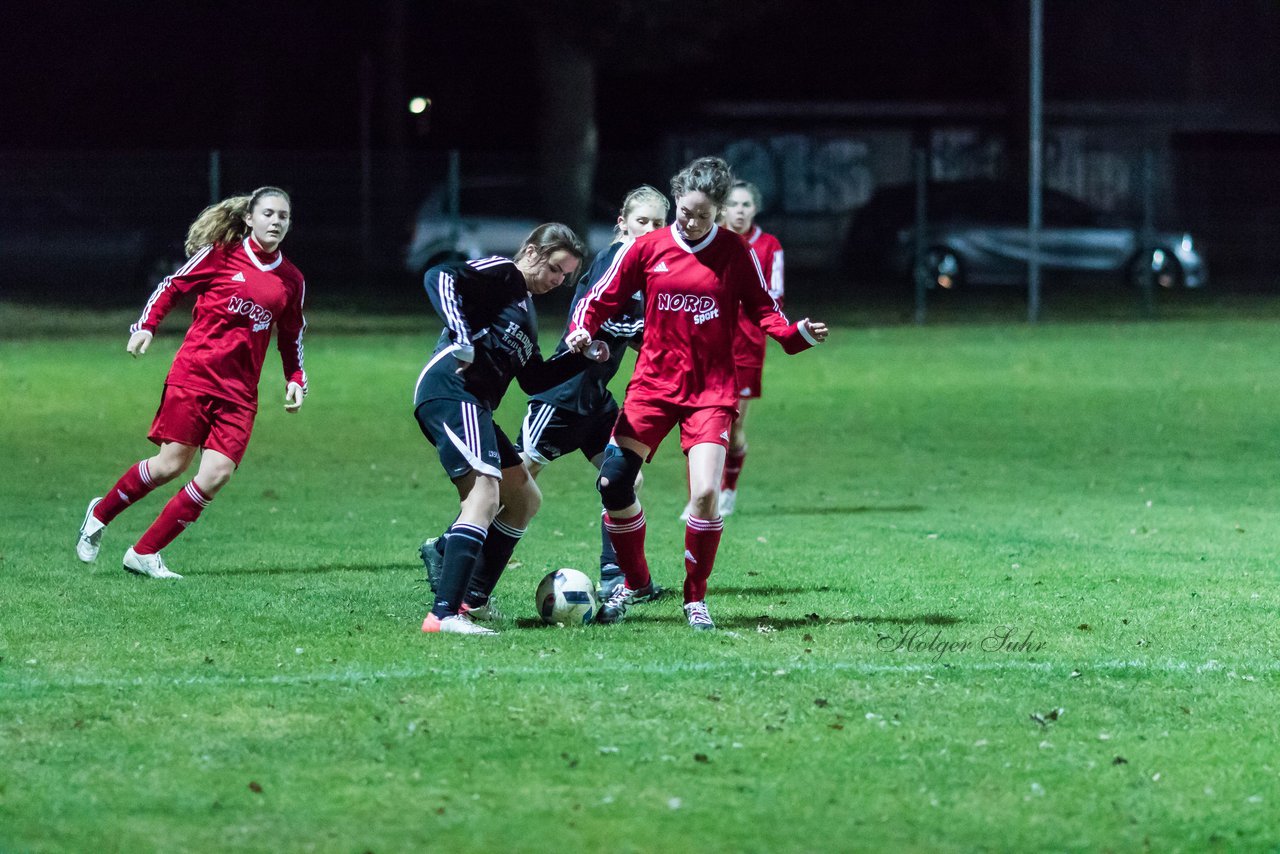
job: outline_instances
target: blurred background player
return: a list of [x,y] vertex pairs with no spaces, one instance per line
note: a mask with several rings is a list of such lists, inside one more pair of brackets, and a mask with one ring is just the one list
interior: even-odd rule
[[281,356],[286,387],[285,410],[297,412],[307,391],[303,349],[305,283],[300,272],[283,255],[279,248],[292,223],[289,195],[275,187],[261,187],[249,195],[232,197],[205,209],[190,226],[185,243],[188,262],[158,285],[132,328],[126,351],[135,357],[146,353],[156,328],[183,295],[194,294],[193,319],[166,378],[161,402],[147,438],[161,447],[156,455],[131,466],[105,495],[90,501],[79,534],[76,553],[82,562],[96,562],[105,528],[119,513],[187,469],[199,449],[202,453],[196,476],[166,504],[155,521],[123,556],[124,569],[151,578],[182,578],[166,566],[160,552],[199,516],[234,473],[245,453],[257,411],[259,381],[273,326],[278,326],[277,346]]
[[[732,425],[719,498],[719,509],[721,517],[733,514],[736,504],[737,485],[748,449],[745,427],[749,402],[761,396],[763,367],[766,350],[766,334],[744,311],[739,316],[738,330],[733,346],[737,380],[738,414]],[[769,294],[781,309],[784,295],[783,252],[778,239],[753,223],[761,208],[761,198],[758,188],[752,183],[740,180],[733,183],[718,221],[730,230],[742,236],[759,260]],[[692,509],[692,499],[679,517],[687,521]]]
[[718,511],[718,493],[731,426],[736,413],[737,389],[732,347],[740,312],[745,312],[793,354],[823,341],[827,326],[807,319],[791,324],[769,296],[757,259],[741,239],[715,224],[734,180],[728,166],[721,158],[697,158],[672,178],[675,224],[643,236],[621,250],[607,272],[576,307],[566,341],[572,349],[585,350],[596,331],[638,291],[645,293],[645,331],[642,346],[597,483],[606,512],[606,524],[626,580],[602,607],[595,622],[610,623],[624,619],[629,604],[652,584],[644,550],[646,521],[634,488],[641,468],[672,428],[679,425],[682,449],[686,452],[693,509],[686,526],[684,608],[689,625],[696,630],[714,629],[704,598],[724,525]]
[[[607,387],[619,369],[628,346],[639,349],[643,328],[643,300],[634,294],[624,307],[601,326],[596,339],[606,342],[612,354],[606,362],[596,364],[561,385],[531,397],[517,447],[531,474],[536,478],[543,466],[578,449],[598,470],[618,415],[618,405]],[[577,286],[570,309],[570,316],[590,289],[606,272],[621,249],[642,235],[665,226],[670,205],[660,191],[646,184],[631,191],[625,198],[617,220],[614,243],[599,253]],[[600,592],[605,601],[624,580],[601,516]],[[568,348],[562,340],[556,355]]]
[[[425,542],[420,549],[434,593],[434,603],[421,628],[428,633],[496,634],[490,629],[472,622],[470,614],[484,608],[524,531],[540,507],[541,494],[509,439],[493,421],[493,413],[514,378],[527,394],[553,387],[590,364],[574,354],[545,362],[541,357],[532,295],[548,293],[576,273],[586,250],[576,234],[562,223],[547,223],[534,228],[513,259],[498,257],[435,266],[425,273],[424,285],[432,304],[445,323],[433,356],[421,372],[415,388],[415,417],[460,495],[460,512],[444,536]],[[607,347],[598,350],[607,359]]]
[[[766,350],[765,332],[744,313],[740,314],[737,334],[734,340],[734,358],[736,369],[738,401],[738,414],[732,425],[720,492],[719,509],[721,517],[733,514],[736,504],[737,486],[748,448],[745,426],[750,401],[761,397],[763,368]],[[783,250],[776,237],[763,231],[754,221],[761,208],[761,197],[758,188],[750,182],[735,181],[726,200],[723,216],[727,229],[743,236],[758,258],[769,295],[781,310],[783,305],[784,287]]]

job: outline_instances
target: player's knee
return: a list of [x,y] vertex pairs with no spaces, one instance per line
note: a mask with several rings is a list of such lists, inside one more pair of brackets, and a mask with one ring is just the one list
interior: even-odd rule
[[153,481],[159,484],[167,483],[182,474],[189,466],[195,455],[195,448],[165,447],[155,456],[148,460],[148,474]]
[[636,502],[635,486],[643,463],[641,456],[633,451],[611,445],[606,449],[597,484],[604,508],[611,511],[625,509]]
[[700,507],[710,507],[714,506],[718,493],[716,489],[709,486],[703,487],[692,487],[690,495],[691,502]]
[[536,515],[540,508],[542,500],[541,490],[533,479],[529,477],[518,491],[518,498],[515,509],[525,525]]

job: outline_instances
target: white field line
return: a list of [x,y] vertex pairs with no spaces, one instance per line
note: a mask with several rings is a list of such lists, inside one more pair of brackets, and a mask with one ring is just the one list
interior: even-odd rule
[[683,674],[739,674],[757,679],[777,678],[795,674],[844,673],[855,676],[966,673],[996,673],[1037,672],[1063,679],[1076,675],[1137,673],[1211,675],[1251,682],[1257,676],[1280,674],[1280,661],[1239,664],[1205,661],[1119,659],[1073,664],[1012,660],[993,662],[951,661],[898,664],[881,664],[858,662],[778,662],[771,666],[756,661],[646,662],[633,665],[601,662],[594,665],[548,663],[514,666],[423,666],[362,670],[343,669],[317,672],[243,676],[220,675],[115,677],[71,676],[64,678],[0,678],[0,698],[14,690],[101,688],[115,689],[196,686],[279,686],[317,684],[355,684],[386,681],[441,679],[464,681],[487,677],[525,677],[548,676],[602,677],[613,675],[673,676]]

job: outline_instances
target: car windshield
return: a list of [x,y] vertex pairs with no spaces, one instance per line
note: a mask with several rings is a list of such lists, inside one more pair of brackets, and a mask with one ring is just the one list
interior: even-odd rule
[[[464,217],[509,218],[533,217],[539,206],[536,186],[531,182],[510,179],[469,179],[464,181],[459,189],[459,214]],[[430,194],[424,207],[438,214],[448,212],[448,202],[447,187],[439,186]]]

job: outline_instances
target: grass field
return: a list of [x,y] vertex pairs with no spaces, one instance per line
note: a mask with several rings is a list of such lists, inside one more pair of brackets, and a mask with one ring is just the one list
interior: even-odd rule
[[[314,314],[307,349],[312,394],[298,417],[282,412],[277,363],[269,359],[259,424],[243,468],[196,525],[165,551],[183,582],[147,582],[121,572],[118,560],[178,485],[163,489],[110,526],[97,567],[79,565],[72,549],[85,504],[139,457],[177,336],[161,336],[143,361],[125,357],[123,331],[78,317],[40,326],[33,312],[5,306],[0,354],[0,567],[5,575],[0,643],[0,850],[7,851],[974,851],[1280,851],[1280,637],[1276,556],[1280,538],[1280,318],[1210,310],[1157,322],[875,326],[850,313],[819,352],[770,359],[736,515],[729,519],[708,602],[721,630],[708,636],[688,631],[676,598],[641,607],[622,626],[559,629],[534,623],[531,590],[548,568],[596,565],[597,500],[586,461],[567,458],[543,473],[544,506],[498,592],[507,614],[497,639],[421,635],[428,594],[415,546],[452,519],[457,499],[410,415],[411,386],[431,344],[419,318],[362,320]],[[670,441],[645,473],[651,563],[658,581],[678,588],[682,572],[683,459]],[[515,394],[498,419],[513,431],[523,403]]]

